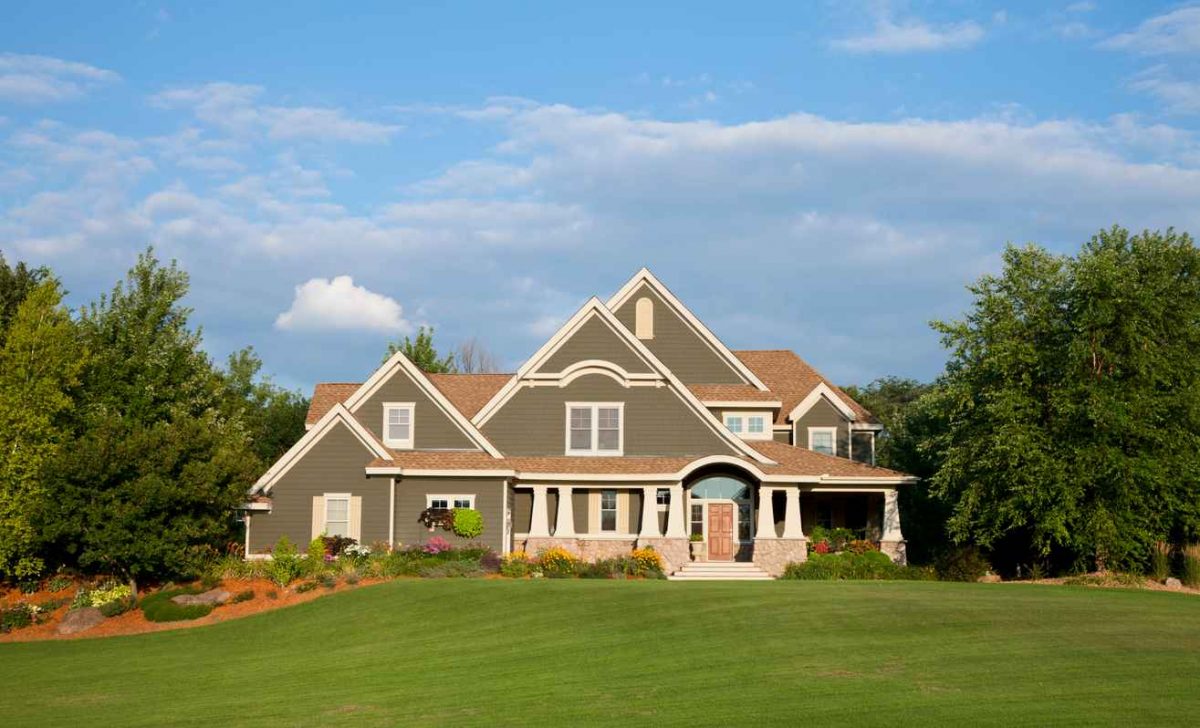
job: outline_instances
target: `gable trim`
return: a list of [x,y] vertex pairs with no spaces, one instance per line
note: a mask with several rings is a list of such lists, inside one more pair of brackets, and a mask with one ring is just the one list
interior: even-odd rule
[[382,365],[344,403],[350,413],[354,413],[394,375],[397,369],[402,369],[417,386],[459,429],[462,433],[478,447],[497,459],[503,456],[487,439],[470,420],[465,417],[425,375],[402,352],[398,351]]
[[788,419],[794,422],[804,415],[823,398],[830,402],[846,419],[852,422],[857,418],[854,412],[826,383],[821,382],[789,413]]
[[749,384],[761,391],[768,391],[768,387],[737,357],[660,281],[644,266],[619,290],[607,301],[607,307],[614,311],[626,303],[632,296],[640,284],[644,283],[653,289],[700,337],[709,347]]
[[346,426],[362,445],[378,458],[390,459],[392,455],[343,404],[339,403],[332,408],[263,474],[251,488],[250,496],[268,491],[323,438],[340,422]]

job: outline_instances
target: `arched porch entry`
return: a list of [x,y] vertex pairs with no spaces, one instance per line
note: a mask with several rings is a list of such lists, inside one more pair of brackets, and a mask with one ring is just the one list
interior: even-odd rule
[[755,502],[758,482],[746,473],[725,469],[694,474],[685,484],[686,504],[690,537],[700,536],[704,542],[703,557],[709,561],[752,561],[753,550]]

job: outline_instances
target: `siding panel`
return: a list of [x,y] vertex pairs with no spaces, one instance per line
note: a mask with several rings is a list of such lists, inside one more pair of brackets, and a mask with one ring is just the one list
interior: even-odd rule
[[[435,536],[440,536],[453,544],[462,545],[471,542],[480,543],[502,552],[504,517],[504,484],[499,478],[418,478],[400,478],[397,483],[395,524],[397,541],[404,546],[425,543]],[[484,533],[477,539],[465,539],[438,528],[431,532],[416,520],[426,506],[426,496],[435,494],[462,495],[475,495],[475,508],[482,514],[484,522]]]
[[808,427],[837,427],[837,443],[836,454],[841,457],[847,457],[849,450],[849,422],[833,405],[822,397],[800,420],[796,422],[797,446],[808,448]]
[[560,372],[576,362],[592,359],[596,359],[611,362],[632,373],[648,373],[654,371],[631,347],[628,343],[615,333],[604,321],[597,317],[593,317],[582,325],[537,371],[549,373]]
[[356,417],[379,439],[383,441],[383,402],[415,402],[414,421],[414,449],[478,449],[448,416],[411,380],[406,372],[399,370],[355,412]]

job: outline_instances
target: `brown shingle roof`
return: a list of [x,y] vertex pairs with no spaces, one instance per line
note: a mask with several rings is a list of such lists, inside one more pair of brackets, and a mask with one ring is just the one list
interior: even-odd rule
[[741,384],[688,384],[688,388],[702,401],[754,401],[758,402],[779,401],[780,397],[773,392],[760,390],[751,385]]
[[502,374],[486,373],[484,374],[431,374],[427,375],[432,382],[463,415],[470,419],[512,378],[513,374]]
[[785,424],[789,413],[822,382],[831,388],[856,414],[860,421],[875,423],[876,419],[870,412],[852,399],[793,352],[789,350],[743,350],[734,352],[759,378],[783,404],[776,417],[776,424]]
[[826,475],[842,477],[908,477],[905,473],[854,461],[849,459],[825,454],[773,441],[746,441],[756,450],[776,462],[775,466],[759,466],[764,472],[794,475]]
[[353,394],[362,384],[359,383],[329,382],[316,384],[306,417],[306,425],[315,425],[335,404],[343,402]]

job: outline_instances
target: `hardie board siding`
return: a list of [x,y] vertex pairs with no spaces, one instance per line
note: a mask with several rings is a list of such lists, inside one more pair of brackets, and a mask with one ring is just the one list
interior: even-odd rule
[[632,373],[649,373],[654,370],[633,349],[629,343],[616,334],[605,321],[597,317],[592,317],[576,330],[547,361],[537,368],[537,372],[552,373],[560,372],[576,362],[595,359],[611,362]]
[[613,313],[631,332],[635,330],[637,300],[645,296],[654,303],[654,338],[641,341],[682,381],[691,384],[732,384],[747,383],[739,373],[727,362],[663,300],[651,289],[644,284]]
[[250,553],[263,553],[285,535],[302,550],[312,537],[312,498],[327,493],[345,493],[362,497],[361,516],[361,542],[366,543],[387,538],[390,478],[365,478],[364,466],[376,457],[339,421],[271,488],[272,510],[268,513],[253,513],[250,531]]
[[[403,477],[397,480],[395,525],[397,542],[403,546],[425,543],[435,536],[439,536],[454,544],[459,545],[469,542],[480,543],[503,552],[504,504],[504,482],[498,478],[463,478]],[[475,507],[483,518],[485,531],[478,539],[464,539],[441,529],[430,531],[417,521],[419,514],[426,509],[427,495],[475,495]]]
[[808,427],[837,427],[836,443],[836,454],[841,457],[847,457],[849,450],[849,422],[834,406],[822,397],[816,404],[795,423],[796,445],[803,448],[809,448]]
[[484,426],[484,435],[506,455],[565,455],[566,402],[624,402],[624,456],[657,456],[735,454],[733,448],[715,433],[668,387],[624,386],[605,375],[591,374],[577,378],[565,387],[553,386],[522,387]]
[[414,426],[414,449],[478,449],[458,427],[410,378],[404,370],[398,369],[355,413],[359,420],[383,442],[383,402],[412,402],[415,406],[413,418]]

